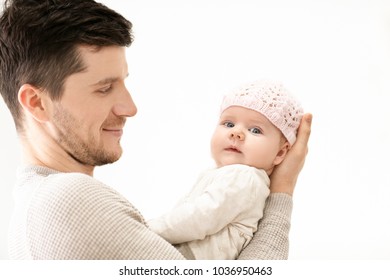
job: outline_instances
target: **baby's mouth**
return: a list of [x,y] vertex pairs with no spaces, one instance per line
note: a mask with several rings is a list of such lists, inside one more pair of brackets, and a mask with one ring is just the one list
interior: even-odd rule
[[237,147],[231,146],[229,147],[224,150],[231,152],[238,153],[242,153]]

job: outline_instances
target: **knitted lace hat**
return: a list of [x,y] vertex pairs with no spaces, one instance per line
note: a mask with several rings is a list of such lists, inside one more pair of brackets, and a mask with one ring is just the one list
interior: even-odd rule
[[303,115],[303,109],[300,104],[288,91],[281,83],[269,81],[257,81],[246,85],[245,85],[224,96],[221,107],[221,113],[228,108],[232,106],[239,106],[259,112],[263,115],[281,131],[291,145],[295,143],[296,139],[297,130],[300,124],[301,119]]

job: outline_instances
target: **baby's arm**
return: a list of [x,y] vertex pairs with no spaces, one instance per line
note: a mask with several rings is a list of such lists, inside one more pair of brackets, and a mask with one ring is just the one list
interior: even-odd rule
[[204,239],[207,235],[211,235],[217,232],[230,223],[242,212],[249,208],[254,207],[255,203],[257,208],[262,202],[257,201],[257,197],[256,192],[263,191],[264,203],[265,198],[268,194],[268,188],[256,169],[241,165],[234,165],[221,168],[211,184],[207,186],[202,194],[195,199],[188,202],[185,201],[166,214],[157,219],[149,221],[150,228],[172,244],[176,244],[196,240]]

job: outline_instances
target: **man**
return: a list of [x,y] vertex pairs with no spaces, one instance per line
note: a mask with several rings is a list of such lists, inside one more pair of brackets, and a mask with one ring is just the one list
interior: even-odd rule
[[[131,23],[117,13],[91,0],[12,0],[6,2],[0,22],[0,91],[13,117],[21,143],[24,165],[19,169],[15,192],[15,209],[10,228],[10,257],[16,259],[183,259],[182,255],[170,244],[148,229],[144,218],[132,204],[111,188],[93,178],[94,167],[117,161],[122,153],[120,141],[126,118],[136,115],[137,109],[124,83],[128,73],[124,49],[132,43]],[[288,236],[292,203],[292,195],[297,177],[304,163],[310,129],[311,116],[306,114],[296,143],[282,165],[275,169],[272,179],[271,193],[258,231],[252,241],[238,258],[244,259],[286,259],[288,254]]]

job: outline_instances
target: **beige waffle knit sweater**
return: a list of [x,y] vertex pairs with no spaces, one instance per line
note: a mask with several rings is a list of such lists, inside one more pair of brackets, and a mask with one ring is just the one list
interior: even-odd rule
[[[128,201],[116,191],[93,178],[84,174],[76,173],[61,173],[44,167],[34,166],[26,166],[18,171],[18,178],[14,193],[15,203],[15,208],[10,227],[9,240],[9,254],[12,259],[134,259],[142,260],[153,259],[183,259],[182,255],[170,244],[149,229],[144,219],[138,210]],[[292,204],[292,200],[290,196],[283,194],[271,194],[267,202],[263,218],[256,233],[254,238],[241,254],[239,259],[286,259],[288,255],[288,237]]]

